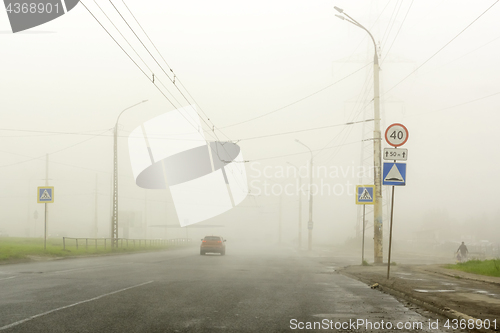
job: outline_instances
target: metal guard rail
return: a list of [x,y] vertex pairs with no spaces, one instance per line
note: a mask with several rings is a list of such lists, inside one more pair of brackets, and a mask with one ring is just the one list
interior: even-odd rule
[[[189,238],[161,239],[130,239],[118,238],[117,241],[118,247],[129,247],[129,241],[131,244],[131,246],[146,247],[176,245],[189,244],[193,240]],[[111,246],[111,238],[85,238],[63,237],[63,250],[66,250],[66,240],[75,240],[76,249],[80,248],[79,247],[79,241],[85,241],[85,248],[88,249],[90,240],[92,246],[93,244],[96,250],[98,246],[98,242],[103,243],[105,249],[107,248],[107,244],[109,241],[109,246]]]

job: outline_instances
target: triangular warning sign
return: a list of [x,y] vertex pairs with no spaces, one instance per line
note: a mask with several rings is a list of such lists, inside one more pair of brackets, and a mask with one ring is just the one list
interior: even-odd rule
[[360,196],[358,200],[372,200],[372,198],[369,193],[367,189],[365,187],[364,190]]
[[40,200],[51,200],[51,197],[47,190],[45,189],[41,196],[40,195]]
[[386,176],[384,180],[384,181],[395,182],[404,182],[404,180],[396,165],[397,164],[394,164],[391,169]]

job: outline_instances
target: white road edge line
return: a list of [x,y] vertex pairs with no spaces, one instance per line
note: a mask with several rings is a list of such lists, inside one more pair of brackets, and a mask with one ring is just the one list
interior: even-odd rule
[[105,294],[89,299],[72,304],[54,309],[43,313],[38,314],[16,322],[0,327],[0,330],[4,330],[18,325],[45,315],[58,311],[79,305],[84,303],[93,301],[108,296],[121,292],[134,288],[142,286],[153,282],[155,281],[149,281],[140,284],[125,288]]
[[93,266],[77,268],[65,270],[56,271],[48,272],[45,273],[62,273],[75,271],[80,270],[90,269],[95,268],[108,267],[111,265],[101,265],[99,266]]
[[13,276],[9,277],[0,279],[0,281],[5,280],[11,279],[16,277],[17,276]]

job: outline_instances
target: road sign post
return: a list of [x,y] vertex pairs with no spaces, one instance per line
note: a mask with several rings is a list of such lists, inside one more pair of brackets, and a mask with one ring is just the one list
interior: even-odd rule
[[44,250],[46,250],[47,228],[47,203],[53,203],[54,201],[54,187],[52,186],[42,186],[37,188],[37,203],[44,203],[45,212],[44,213],[45,218],[44,225]]
[[[383,169],[383,185],[388,185],[392,186],[391,204],[390,227],[388,258],[387,279],[391,278],[390,277],[391,254],[392,244],[393,215],[394,209],[394,186],[406,186],[406,163],[396,163],[396,160],[407,160],[408,153],[407,149],[385,148],[384,151],[384,159],[389,160],[395,160],[391,163],[385,162]],[[407,142],[409,134],[407,129],[403,124],[395,123],[388,127],[385,133],[385,138],[388,144],[394,147],[399,147],[403,145]]]
[[387,279],[389,279],[390,273],[391,256],[392,238],[393,219],[394,201],[394,190],[395,186],[392,186],[391,203],[391,207],[390,226],[389,247],[388,256],[388,262]]
[[364,203],[363,208],[363,223],[362,240],[362,266],[364,263],[364,252],[365,234],[365,209],[366,205]]
[[362,244],[362,265],[364,262],[364,251],[365,229],[365,208],[366,204],[375,204],[375,185],[356,185],[356,204],[363,204],[363,221]]

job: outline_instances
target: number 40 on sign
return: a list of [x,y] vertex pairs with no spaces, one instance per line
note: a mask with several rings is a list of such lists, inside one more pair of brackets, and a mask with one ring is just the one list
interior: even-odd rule
[[394,147],[398,147],[404,145],[408,139],[408,131],[407,129],[404,125],[397,123],[390,125],[387,129],[385,133],[385,138],[388,144]]

